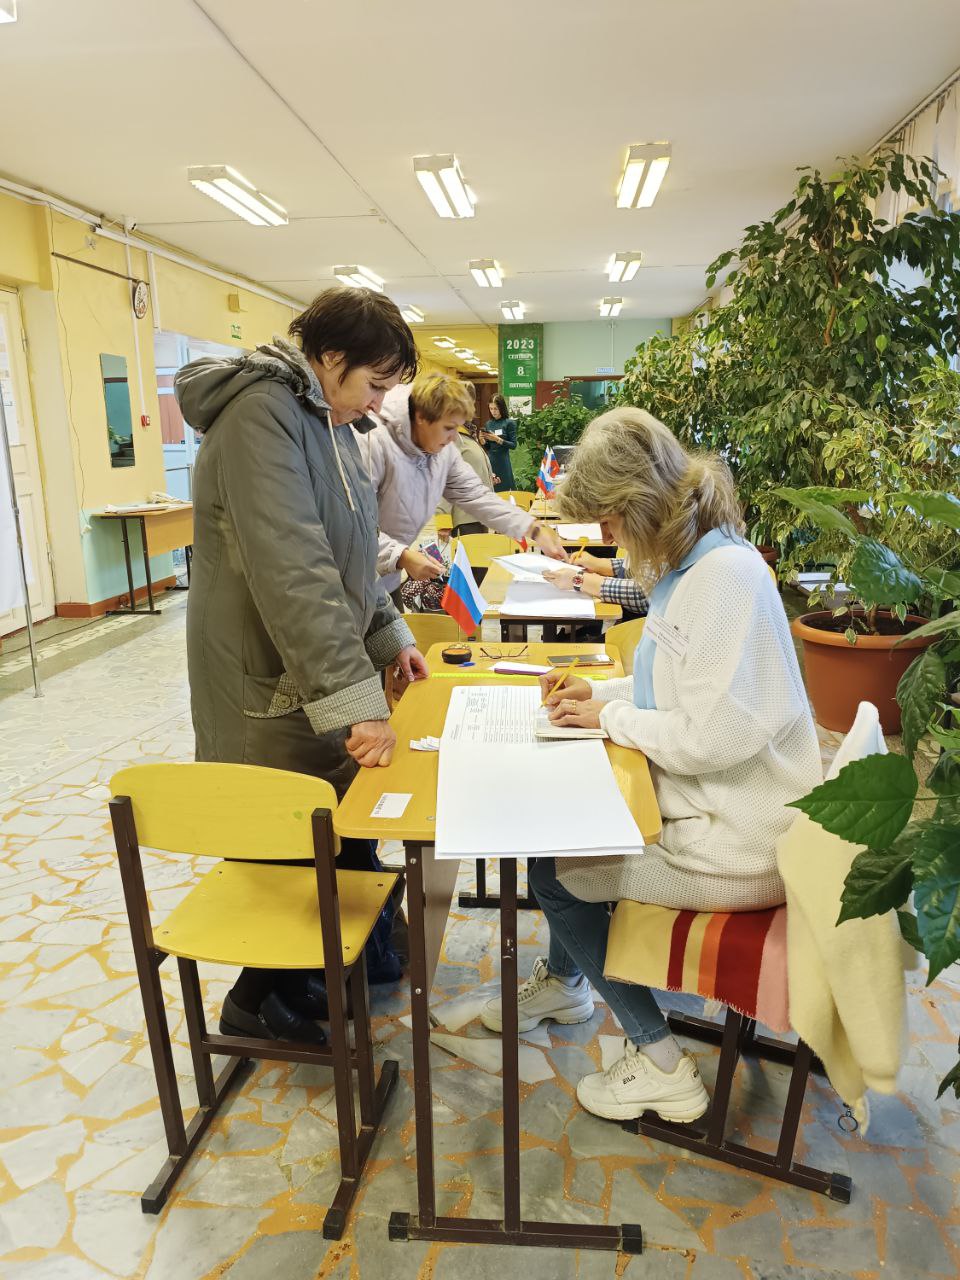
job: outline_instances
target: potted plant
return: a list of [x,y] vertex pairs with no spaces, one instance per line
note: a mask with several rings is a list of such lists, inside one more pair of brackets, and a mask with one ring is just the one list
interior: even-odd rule
[[[806,686],[819,724],[844,732],[851,726],[860,700],[876,704],[884,733],[901,732],[901,709],[896,696],[898,685],[918,653],[935,641],[925,623],[949,601],[960,601],[960,574],[952,569],[957,557],[957,532],[960,528],[960,500],[945,491],[898,489],[857,490],[821,487],[783,488],[776,494],[802,515],[801,533],[811,522],[816,529],[787,559],[788,572],[800,558],[835,562],[828,591],[842,581],[851,594],[843,606],[812,611],[794,620],[793,631],[803,644]],[[874,461],[882,474],[885,445],[874,450]],[[816,604],[819,592],[811,592],[810,602]]]
[[[960,698],[960,610],[927,623],[922,632],[935,643],[911,662],[896,692],[903,712],[904,754],[875,755],[853,762],[794,804],[827,830],[848,841],[867,846],[854,860],[846,879],[838,925],[851,918],[866,918],[897,909],[902,936],[929,961],[928,984],[960,958],[960,728],[952,726]],[[918,742],[928,732],[940,746],[940,756],[923,786],[914,763]],[[960,1061],[942,1079],[937,1097],[950,1087],[960,1100]],[[915,912],[904,909],[912,893]]]
[[[932,163],[886,150],[867,160],[842,161],[834,175],[803,169],[792,198],[769,219],[747,228],[739,248],[720,255],[707,271],[709,289],[726,273],[723,300],[675,338],[652,338],[627,362],[620,401],[644,407],[668,424],[685,444],[719,450],[734,470],[751,538],[758,544],[792,546],[792,512],[782,499],[768,497],[771,488],[844,485],[871,490],[875,486],[869,454],[832,454],[824,447],[861,413],[902,434],[907,449],[925,374],[958,350],[960,299],[960,218],[936,207],[937,171]],[[906,198],[912,209],[894,226],[878,213],[878,201],[888,187]],[[911,477],[908,488],[931,489],[945,486]]]
[[576,444],[593,415],[579,395],[563,395],[558,393],[550,404],[518,419],[518,456],[514,463],[514,473],[518,488],[533,491],[543,455],[548,445]]

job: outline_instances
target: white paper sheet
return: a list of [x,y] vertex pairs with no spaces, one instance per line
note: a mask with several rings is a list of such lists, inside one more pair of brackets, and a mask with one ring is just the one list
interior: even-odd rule
[[592,618],[596,616],[594,601],[573,591],[563,591],[544,581],[527,581],[515,580],[508,587],[501,609],[502,614],[520,617],[547,618]]
[[[601,741],[537,741],[534,735],[540,691],[532,685],[454,688],[441,742],[435,856],[445,858],[627,854],[643,852],[643,838],[618,787]],[[496,797],[493,803],[478,799],[481,784],[484,795]]]
[[558,562],[549,557],[533,552],[519,552],[507,556],[493,557],[494,562],[504,567],[515,578],[521,580],[542,580],[543,571],[552,568],[556,568]]
[[558,534],[562,539],[572,541],[583,539],[587,539],[591,542],[598,543],[602,542],[602,533],[599,523],[585,523],[565,524],[561,523],[557,525]]
[[412,793],[383,793],[371,811],[371,816],[390,818],[401,818],[412,796]]
[[491,669],[494,673],[501,674],[541,675],[550,672],[553,668],[549,665],[538,665],[509,660],[496,662]]

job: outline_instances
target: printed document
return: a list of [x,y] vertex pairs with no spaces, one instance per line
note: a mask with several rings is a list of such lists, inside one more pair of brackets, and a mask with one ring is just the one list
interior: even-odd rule
[[540,709],[539,690],[532,686],[469,687],[454,688],[441,741],[435,854],[439,858],[477,857],[624,855],[643,852],[643,838],[616,782],[602,741],[536,741],[536,724]]

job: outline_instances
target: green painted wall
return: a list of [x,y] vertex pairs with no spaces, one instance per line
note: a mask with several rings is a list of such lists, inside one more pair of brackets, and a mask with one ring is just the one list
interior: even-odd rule
[[598,320],[579,322],[546,322],[543,326],[543,347],[542,380],[552,380],[574,375],[595,375],[599,369],[613,368],[615,373],[622,374],[625,361],[633,354],[637,346],[655,333],[671,334],[671,319],[633,320],[621,318],[614,320]]

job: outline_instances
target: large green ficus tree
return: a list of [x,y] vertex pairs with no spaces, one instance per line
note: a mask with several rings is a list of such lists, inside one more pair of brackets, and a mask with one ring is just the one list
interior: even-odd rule
[[[817,170],[803,169],[793,197],[769,219],[747,228],[740,246],[719,256],[707,271],[711,289],[725,272],[731,296],[709,314],[704,328],[644,344],[628,364],[619,399],[651,410],[689,444],[720,450],[733,467],[753,537],[762,542],[784,541],[796,523],[792,511],[769,491],[779,486],[837,485],[873,489],[870,453],[831,450],[825,447],[856,414],[866,414],[879,431],[910,431],[919,381],[938,358],[955,356],[960,338],[960,218],[936,207],[937,172],[933,163],[886,150],[865,161],[846,161],[828,178]],[[916,207],[894,225],[877,216],[876,203],[888,187]],[[904,487],[916,490],[933,488],[920,460],[905,457]],[[913,269],[911,282],[900,281],[905,266]]]

